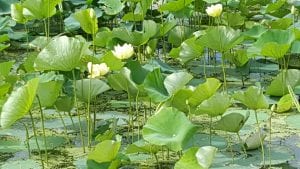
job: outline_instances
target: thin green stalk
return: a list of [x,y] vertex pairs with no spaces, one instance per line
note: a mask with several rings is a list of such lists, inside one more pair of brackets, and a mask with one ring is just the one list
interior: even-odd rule
[[271,113],[269,123],[269,128],[270,126],[269,133],[269,167],[270,169],[272,164],[271,151],[271,140],[272,136],[271,138],[272,134],[271,132],[272,132],[271,128],[272,130],[272,119],[271,121],[273,112],[272,110]]
[[29,158],[31,158],[31,153],[29,141],[29,131],[27,125],[24,123],[22,123],[25,129],[26,133],[26,144],[28,152]]
[[136,104],[135,110],[136,108],[136,116],[137,122],[138,126],[137,124],[138,129],[137,133],[138,137],[138,140],[140,140],[140,129],[139,116],[139,112],[138,114],[139,110],[138,99],[139,95],[139,91],[138,90],[136,97],[135,103],[136,101],[135,105]]
[[263,168],[265,165],[265,161],[264,148],[263,141],[261,137],[261,132],[258,120],[257,112],[255,109],[255,114],[256,122],[258,130],[259,136],[261,147],[262,154]]
[[75,128],[75,124],[72,117],[71,112],[69,110],[68,115],[71,121],[73,128]]
[[247,156],[247,152],[242,140],[240,136],[239,132],[235,133],[237,134],[238,138],[244,152],[245,156],[246,158]]
[[43,169],[45,168],[43,158],[40,147],[38,141],[36,132],[36,128],[34,122],[33,116],[31,111],[29,111],[29,113],[31,121],[33,132],[35,139],[35,140],[39,154],[42,166]]
[[[222,66],[223,78],[224,83],[223,88],[223,92],[227,91],[227,86],[226,73],[225,69],[224,60],[225,59],[221,58],[222,62]],[[223,58],[223,54],[222,52],[222,56]]]
[[209,142],[211,147],[212,143],[212,115],[210,118],[210,127],[209,132],[210,136],[209,134]]
[[73,80],[73,88],[74,98],[74,102],[76,106],[76,109],[78,117],[79,124],[80,136],[82,144],[83,150],[84,154],[85,152],[85,144],[83,135],[81,123],[81,119],[79,111],[79,108],[77,100],[76,87],[76,81],[75,72],[76,71],[72,70]]
[[45,158],[47,164],[48,162],[48,154],[47,147],[48,149],[47,142],[45,129],[44,122],[45,121],[44,118],[43,111],[39,96],[38,95],[36,96],[38,101],[39,107],[41,118],[42,128],[43,136],[43,140],[45,147]]
[[[87,122],[87,126],[88,142],[88,147],[91,148],[92,135],[91,130],[91,121],[90,112],[90,108],[91,92],[91,79],[89,79],[89,83],[88,92],[89,90],[88,96],[87,109],[86,114]],[[92,68],[90,69],[93,69],[93,66],[91,66]]]
[[68,141],[69,145],[71,145],[70,138],[68,137],[67,128],[66,126],[63,118],[60,111],[58,111],[59,116],[62,122],[64,129],[65,135]]

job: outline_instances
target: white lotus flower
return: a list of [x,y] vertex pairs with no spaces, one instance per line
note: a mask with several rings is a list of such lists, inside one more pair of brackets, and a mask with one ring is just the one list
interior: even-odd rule
[[212,5],[209,7],[207,7],[206,12],[209,16],[213,17],[217,17],[221,15],[222,11],[222,4],[215,4],[217,5]]
[[99,76],[103,76],[109,72],[109,67],[105,64],[107,63],[96,64],[92,64],[92,62],[88,62],[87,66],[88,68],[89,74],[91,74],[87,77],[92,78],[94,78]]
[[113,51],[112,52],[116,58],[117,57],[118,59],[122,59],[121,60],[130,58],[134,53],[134,50],[132,45],[130,44],[125,43],[123,46],[120,46],[119,44],[116,46],[115,46]]

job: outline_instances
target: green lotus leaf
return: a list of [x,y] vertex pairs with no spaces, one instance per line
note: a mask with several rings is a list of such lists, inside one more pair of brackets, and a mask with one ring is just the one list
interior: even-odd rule
[[123,10],[124,6],[124,4],[119,0],[99,0],[98,3],[104,5],[102,8],[107,15],[115,15],[119,13]]
[[232,97],[237,100],[239,101],[250,109],[256,110],[259,109],[267,109],[269,105],[265,97],[261,88],[255,86],[251,86],[245,91],[239,91],[235,93]]
[[144,87],[150,98],[152,98],[154,102],[161,102],[167,100],[170,96],[164,84],[164,78],[162,74],[161,73],[160,68],[156,68],[158,69],[155,69],[146,76],[144,83]]
[[293,100],[291,95],[289,94],[285,94],[287,95],[282,96],[278,102],[277,103],[277,109],[274,111],[277,113],[282,113],[287,111],[291,109],[293,105]]
[[271,23],[268,24],[270,25],[272,29],[280,29],[285,30],[289,28],[292,24],[293,23],[293,19],[291,18],[280,18],[276,20],[271,22]]
[[5,62],[1,62],[0,65],[0,76],[4,76],[4,77],[9,75],[10,72],[15,62],[16,61],[9,61]]
[[119,141],[110,140],[106,140],[102,142],[97,144],[94,150],[88,154],[88,160],[93,160],[97,162],[98,163],[110,162],[114,160],[117,156],[119,150],[121,146],[121,142]]
[[175,12],[180,10],[187,6],[193,2],[193,0],[176,0],[174,1],[170,1],[161,5],[159,9],[160,11],[164,11]]
[[11,4],[11,13],[12,19],[19,23],[25,23],[27,21],[23,14],[23,7],[21,3],[14,3],[16,4]]
[[286,0],[279,0],[273,3],[268,4],[266,9],[266,13],[273,13],[279,10],[286,2]]
[[171,30],[170,31],[168,37],[168,42],[172,44],[176,47],[180,46],[183,41],[191,37],[193,33],[195,30],[190,27],[178,25],[176,26]]
[[39,80],[40,79],[36,78],[27,82],[27,84],[19,88],[15,91],[13,91],[5,103],[2,108],[1,117],[1,127],[4,128],[10,127],[14,122],[21,118],[28,113],[36,96],[36,92],[39,84]]
[[200,41],[197,41],[195,37],[188,39],[183,42],[180,47],[179,58],[179,59],[182,63],[186,63],[191,60],[197,58],[199,58],[203,56],[203,52],[204,48],[199,42]]
[[25,0],[22,5],[23,5],[23,15],[28,19],[44,19],[53,16],[56,12],[56,5],[57,5],[63,1],[61,0]]
[[89,98],[91,100],[95,98],[96,98],[96,96],[110,89],[110,88],[106,83],[101,80],[97,79],[82,79],[76,81],[76,93],[78,98],[86,102],[88,102]]
[[263,26],[261,25],[254,25],[254,26],[245,32],[243,32],[243,35],[250,38],[254,38],[256,39],[258,38],[268,30]]
[[[218,116],[224,114],[228,108],[229,108],[231,104],[229,96],[225,94],[217,93],[215,94],[206,100],[203,101],[197,108],[195,114],[207,114],[212,117]],[[216,106],[217,105],[219,106]]]
[[217,121],[216,125],[214,127],[215,129],[220,130],[226,131],[229,132],[238,133],[240,130],[242,128],[249,117],[250,114],[248,110],[247,113],[244,115],[240,113],[230,113],[223,116],[222,116],[221,120]]
[[209,169],[213,162],[213,160],[217,152],[217,148],[212,146],[204,146],[204,147],[197,148],[199,147],[193,147],[186,151],[180,159],[175,165],[174,169]]
[[132,32],[124,28],[116,28],[111,32],[113,32],[113,36],[122,40],[135,46],[139,46],[145,44],[146,44],[150,37],[146,34],[143,32],[138,32],[136,31]]
[[135,143],[129,145],[126,150],[126,154],[139,153],[148,153],[155,154],[160,150],[160,146],[152,145],[148,143],[144,140],[140,140],[136,142],[133,142]]
[[139,61],[129,61],[126,65],[126,67],[130,69],[131,73],[131,77],[132,79],[136,84],[141,85],[144,81],[146,77],[149,72],[148,70],[142,67]]
[[192,75],[186,72],[176,72],[178,73],[173,73],[167,76],[164,81],[164,85],[170,96],[174,94],[179,90],[185,86],[193,77]]
[[135,83],[131,78],[131,72],[128,68],[124,67],[125,68],[122,68],[120,72],[116,74],[112,74],[108,77],[108,81],[110,85],[114,90],[121,91],[126,91],[129,95],[133,97],[137,95],[138,91],[138,87]]
[[245,21],[245,19],[241,14],[234,12],[229,13],[227,12],[223,12],[222,15],[223,22],[227,23],[225,24],[232,27],[239,26],[243,25]]
[[298,85],[300,84],[300,70],[294,69],[287,69],[289,70],[284,70],[279,73],[267,88],[266,93],[266,94],[274,96],[282,96],[286,94],[288,94],[288,90],[287,85],[289,85],[293,88]]
[[185,113],[189,113],[191,111],[187,103],[187,101],[191,96],[193,93],[194,92],[190,89],[182,88],[175,93],[173,97],[169,98],[169,99],[165,104],[170,106],[171,107],[177,108],[179,110]]
[[58,97],[55,103],[55,108],[59,111],[65,112],[69,112],[73,109],[74,105],[74,99],[73,97],[65,96],[62,96]]
[[96,34],[94,33],[98,32],[98,20],[95,11],[91,8],[86,9],[77,11],[74,15],[74,18],[79,22],[81,27],[86,33],[91,34]]
[[207,78],[205,83],[203,83],[197,86],[192,96],[188,99],[188,103],[192,106],[195,107],[202,103],[203,101],[207,99],[213,95],[214,95],[221,85],[220,81],[218,79],[212,78]]
[[70,71],[72,70],[80,64],[80,59],[84,56],[88,54],[89,50],[88,51],[89,43],[85,42],[78,38],[69,37],[65,36],[59,36],[61,37],[56,37],[51,40],[47,45],[38,55],[35,61],[34,65],[35,69],[40,71],[47,70],[51,70]]
[[196,131],[197,129],[188,119],[185,114],[173,108],[169,107],[168,108],[164,108],[148,119],[147,123],[144,126],[142,131],[143,133],[143,138],[150,143],[156,145],[166,145],[170,150],[174,151],[178,151],[182,150],[182,147],[186,144]]
[[242,42],[243,41],[243,37],[240,32],[241,31],[237,31],[229,27],[223,26],[218,26],[216,27],[211,27],[206,30],[206,34],[205,34],[198,39],[200,43],[200,44],[204,46],[220,52],[225,52],[231,49],[236,45]]

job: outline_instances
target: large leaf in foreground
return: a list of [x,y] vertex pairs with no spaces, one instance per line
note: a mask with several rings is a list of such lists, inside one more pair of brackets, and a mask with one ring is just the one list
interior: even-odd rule
[[36,91],[38,87],[39,81],[40,80],[36,78],[27,82],[27,84],[19,88],[11,94],[6,102],[3,106],[1,116],[1,126],[2,128],[6,128],[10,126],[16,121],[24,116],[30,109],[34,100],[36,95]]
[[241,91],[239,91],[233,95],[233,98],[239,101],[243,104],[249,108],[254,110],[261,109],[267,109],[269,105],[263,93],[262,89],[255,86],[250,86],[245,92]]
[[102,142],[97,144],[95,148],[92,152],[90,152],[88,156],[88,160],[93,160],[99,163],[107,162],[111,162],[112,161],[116,158],[121,145],[121,142],[119,141],[110,140],[106,140]]
[[165,145],[173,151],[178,151],[182,150],[182,148],[188,141],[193,135],[196,131],[197,128],[189,121],[185,114],[173,108],[169,107],[170,108],[165,108],[150,118],[144,126],[143,129],[143,136],[145,140],[152,144],[157,145]]
[[70,37],[64,36],[60,36],[62,37],[57,37],[51,40],[48,44],[38,55],[35,61],[35,66],[34,64],[35,69],[40,71],[47,70],[51,70],[70,71],[79,65],[80,61],[80,60],[88,51],[89,44],[81,39],[77,38]]

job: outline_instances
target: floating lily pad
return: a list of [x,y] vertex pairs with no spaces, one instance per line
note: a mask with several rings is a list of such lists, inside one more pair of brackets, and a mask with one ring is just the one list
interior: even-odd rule
[[23,142],[22,141],[17,139],[12,136],[0,136],[0,153],[12,153],[24,150],[25,148],[26,150],[26,148]]
[[[47,150],[52,150],[56,148],[64,145],[66,141],[67,140],[63,137],[55,136],[46,136],[47,144]],[[30,149],[33,150],[38,150],[36,143],[35,137],[33,137],[29,139]],[[39,146],[41,150],[45,150],[46,148],[45,144],[44,143],[44,138],[41,136],[37,136],[37,141],[38,139]]]
[[295,128],[300,129],[300,114],[294,114],[296,115],[291,115],[286,118],[286,123],[291,127]]

